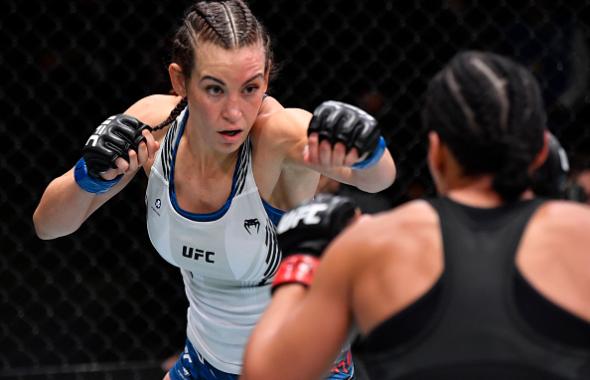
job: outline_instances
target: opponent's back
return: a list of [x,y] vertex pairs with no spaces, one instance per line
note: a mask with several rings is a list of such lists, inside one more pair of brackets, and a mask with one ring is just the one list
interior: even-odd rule
[[422,202],[415,202],[371,221],[363,228],[376,229],[377,235],[389,230],[376,249],[367,248],[370,254],[362,260],[370,261],[354,286],[354,310],[361,329],[368,333],[362,343],[367,369],[374,379],[444,379],[448,378],[509,379],[584,379],[590,375],[590,316],[587,309],[589,304],[590,254],[582,252],[590,239],[582,234],[583,226],[590,227],[590,211],[584,206],[562,202],[523,201],[495,208],[475,208],[444,198],[431,201],[436,213]]

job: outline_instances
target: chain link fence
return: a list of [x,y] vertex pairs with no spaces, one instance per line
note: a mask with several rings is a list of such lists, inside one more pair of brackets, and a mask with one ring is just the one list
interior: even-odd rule
[[[169,92],[167,73],[169,39],[189,1],[89,0],[30,1],[2,0],[0,16],[1,67],[0,106],[0,199],[2,205],[0,259],[0,379],[161,379],[160,363],[182,347],[185,336],[186,303],[179,272],[155,253],[146,234],[143,198],[146,179],[140,175],[123,191],[97,212],[75,234],[48,242],[35,238],[31,217],[47,183],[74,165],[89,133],[107,116],[122,111],[145,94]],[[426,145],[419,115],[422,94],[429,79],[454,54],[461,49],[487,49],[506,54],[527,65],[540,80],[549,112],[548,126],[562,142],[570,157],[574,176],[590,170],[589,91],[590,1],[509,1],[492,2],[461,0],[424,1],[250,0],[251,7],[272,33],[280,71],[269,92],[286,106],[312,109],[323,100],[334,99],[360,105],[378,118],[400,171],[395,185],[375,196],[386,200],[391,207],[434,191],[425,164]]]

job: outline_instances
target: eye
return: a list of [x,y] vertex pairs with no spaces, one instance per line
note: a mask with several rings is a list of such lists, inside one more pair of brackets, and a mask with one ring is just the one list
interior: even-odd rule
[[223,93],[223,89],[219,86],[215,85],[210,85],[205,88],[207,93],[214,96],[219,95]]
[[248,94],[253,94],[257,92],[257,91],[260,87],[257,85],[249,85],[244,88],[244,93],[250,95]]

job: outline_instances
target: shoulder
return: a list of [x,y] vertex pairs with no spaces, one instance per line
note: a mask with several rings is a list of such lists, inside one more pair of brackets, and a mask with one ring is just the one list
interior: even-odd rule
[[590,208],[588,205],[564,200],[552,200],[544,203],[539,209],[532,220],[535,226],[550,231],[559,232],[555,235],[568,236],[572,238],[581,239],[578,241],[590,241],[590,234],[587,233],[590,229]]
[[163,121],[169,116],[170,112],[182,99],[181,96],[160,94],[153,94],[140,99],[131,105],[125,112],[127,114],[135,117],[142,121],[142,122],[151,126],[155,126]]
[[[393,283],[399,283],[402,278],[410,284],[415,273],[428,278],[436,278],[443,268],[443,260],[440,254],[442,243],[437,215],[430,205],[423,201],[411,201],[392,210],[376,214],[364,216],[341,233],[328,248],[322,261],[326,266],[339,268],[332,272],[331,278],[338,276],[347,279],[346,285],[352,294],[358,294],[359,290],[374,286],[381,291]],[[361,291],[362,295],[368,293]]]
[[[168,118],[171,112],[182,99],[180,96],[163,94],[153,94],[140,99],[130,106],[125,112],[125,113],[138,119],[144,123],[152,127],[156,126]],[[157,141],[165,134],[165,128],[164,130],[154,131],[154,137]]]
[[286,108],[280,104],[277,100],[269,96],[264,101],[253,128],[252,133],[256,141],[268,142],[275,146],[289,145],[295,142],[300,141],[306,137],[307,127],[312,116],[310,112],[299,108]]
[[381,254],[385,252],[404,252],[427,251],[426,247],[436,243],[436,239],[439,235],[439,223],[438,216],[434,210],[425,200],[415,200],[398,206],[394,209],[371,215],[361,217],[359,221],[348,228],[339,237],[335,243],[343,250],[354,256],[355,260],[372,260],[372,256]]

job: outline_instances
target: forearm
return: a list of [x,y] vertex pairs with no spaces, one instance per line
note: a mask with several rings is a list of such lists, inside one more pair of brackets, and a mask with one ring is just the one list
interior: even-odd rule
[[257,324],[247,346],[244,361],[244,365],[241,380],[252,380],[258,379],[273,380],[306,380],[319,379],[326,375],[346,341],[349,316],[345,310],[341,310],[338,302],[334,303],[322,297],[310,298],[310,290],[299,284],[289,284],[280,287],[273,296],[273,300]]
[[393,159],[389,151],[387,149],[380,160],[373,166],[363,169],[351,169],[351,184],[363,191],[373,193],[381,191],[392,185],[396,177],[396,167]]
[[87,192],[81,189],[75,181],[72,169],[61,176],[53,180],[46,189],[33,215],[33,221],[36,233],[38,237],[44,240],[53,239],[70,234],[76,231],[85,220],[97,209],[109,199],[121,190],[129,180],[124,178],[106,193],[98,195]]
[[348,167],[338,167],[326,170],[321,170],[323,174],[339,182],[354,186],[365,192],[374,193],[381,191],[392,185],[396,177],[396,167],[393,159],[389,151],[385,150],[384,154],[375,165],[362,169],[355,169]]
[[[299,284],[289,284],[281,287],[275,292],[271,303],[257,324],[249,340],[246,350],[241,380],[254,380],[259,379],[274,380],[284,380],[294,375],[297,380],[301,374],[296,371],[295,375],[284,369],[289,368],[293,357],[297,352],[284,353],[284,351],[292,348],[296,351],[298,347],[289,346],[285,347],[285,336],[291,332],[289,322],[297,306],[304,297],[307,291],[305,287]],[[298,321],[291,321],[292,324]]]

